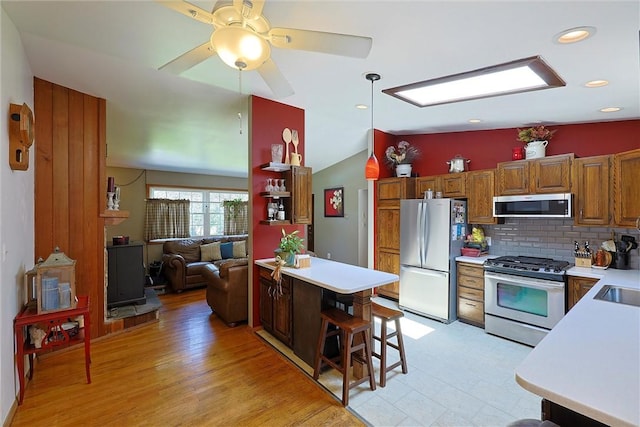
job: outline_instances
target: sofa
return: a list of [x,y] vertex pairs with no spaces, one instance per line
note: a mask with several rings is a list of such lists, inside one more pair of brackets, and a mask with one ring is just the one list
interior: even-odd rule
[[234,327],[248,319],[248,263],[240,264],[237,261],[223,263],[219,269],[212,264],[203,267],[203,275],[207,281],[206,300],[213,313],[230,327]]
[[163,273],[169,282],[173,292],[181,292],[187,289],[197,288],[206,286],[208,282],[202,273],[205,266],[214,265],[218,269],[229,262],[236,266],[248,266],[247,247],[247,235],[231,235],[227,236],[215,236],[202,239],[185,239],[165,241],[163,245],[162,266]]

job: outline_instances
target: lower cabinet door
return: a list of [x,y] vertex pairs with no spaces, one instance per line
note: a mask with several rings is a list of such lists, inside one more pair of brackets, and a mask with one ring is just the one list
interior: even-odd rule
[[484,325],[484,302],[475,301],[464,298],[458,297],[458,316],[461,320],[470,322],[479,325]]

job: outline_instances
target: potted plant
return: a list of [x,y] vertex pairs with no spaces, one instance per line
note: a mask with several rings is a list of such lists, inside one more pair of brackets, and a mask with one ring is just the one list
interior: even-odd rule
[[276,256],[278,256],[285,261],[285,265],[290,267],[295,266],[295,254],[300,253],[303,248],[303,239],[298,236],[299,230],[296,230],[288,234],[282,228],[282,237],[279,246],[277,251],[276,249]]
[[551,130],[547,129],[544,125],[537,126],[525,129],[518,129],[518,140],[527,143],[534,141],[547,141],[551,139],[556,130]]
[[411,165],[413,161],[419,157],[420,153],[418,149],[414,146],[411,146],[409,142],[405,141],[401,141],[395,146],[390,146],[386,149],[385,154],[386,162],[389,167],[396,170],[396,176],[401,177],[411,177]]
[[525,150],[526,158],[529,159],[545,157],[546,153],[546,147],[556,130],[549,130],[543,125],[537,126],[525,129],[518,129],[518,140],[527,143]]

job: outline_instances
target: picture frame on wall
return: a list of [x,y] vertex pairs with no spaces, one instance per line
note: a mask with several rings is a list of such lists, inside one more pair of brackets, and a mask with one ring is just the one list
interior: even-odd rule
[[344,217],[344,187],[335,187],[333,188],[329,188],[324,190],[324,217]]

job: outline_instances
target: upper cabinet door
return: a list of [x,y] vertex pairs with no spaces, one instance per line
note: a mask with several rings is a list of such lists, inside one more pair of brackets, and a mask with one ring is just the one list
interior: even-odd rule
[[599,156],[575,159],[573,163],[573,185],[575,221],[575,225],[608,225],[611,220],[610,210],[609,206],[610,200],[610,168],[611,156],[607,155],[603,156]]
[[532,164],[531,177],[531,193],[565,193],[571,191],[571,166],[573,158],[573,154],[567,154],[536,159]]
[[503,195],[508,195],[529,194],[529,175],[530,161],[518,161],[498,163],[497,167],[498,181],[498,194]]
[[615,225],[625,227],[637,227],[640,220],[640,191],[638,188],[640,180],[640,149],[630,151],[613,155],[614,178],[613,183],[614,213]]
[[291,212],[290,217],[293,224],[312,224],[312,171],[310,167],[294,166],[287,173],[287,182],[291,189]]
[[497,224],[497,218],[493,217],[493,197],[495,194],[495,170],[486,170],[467,172],[467,179],[468,201],[467,205],[468,215],[467,223],[471,224]]

